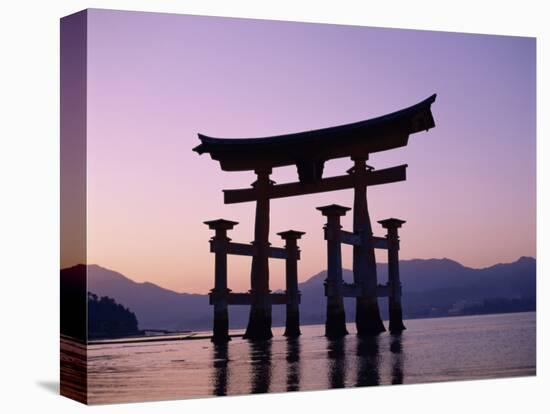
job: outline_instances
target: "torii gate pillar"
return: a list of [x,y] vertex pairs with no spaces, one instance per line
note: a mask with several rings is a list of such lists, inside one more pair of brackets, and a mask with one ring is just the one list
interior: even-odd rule
[[269,283],[269,232],[270,210],[269,190],[272,183],[269,177],[272,171],[270,168],[256,170],[257,180],[253,185],[257,193],[256,204],[255,227],[255,237],[252,243],[257,249],[256,254],[252,257],[251,276],[251,289],[250,291],[252,298],[248,325],[245,333],[244,338],[254,340],[264,340],[272,338],[272,331],[271,331],[272,319]]
[[361,244],[353,247],[353,272],[355,285],[360,287],[363,295],[356,297],[356,319],[357,335],[362,336],[377,335],[385,330],[380,314],[377,297],[377,275],[372,226],[370,220],[367,202],[367,182],[368,176],[366,162],[367,157],[353,157],[354,166],[349,172],[354,178],[353,232],[361,237]]

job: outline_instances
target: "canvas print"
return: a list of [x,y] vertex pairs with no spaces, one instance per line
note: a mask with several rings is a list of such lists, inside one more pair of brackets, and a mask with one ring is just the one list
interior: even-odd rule
[[61,394],[85,403],[96,404],[527,376],[536,375],[535,74],[536,38],[91,9],[61,18]]

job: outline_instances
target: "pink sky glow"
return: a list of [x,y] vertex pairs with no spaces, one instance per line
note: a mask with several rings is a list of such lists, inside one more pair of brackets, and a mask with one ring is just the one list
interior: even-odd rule
[[[438,97],[432,108],[437,127],[411,136],[407,148],[372,155],[368,163],[378,168],[408,163],[407,181],[369,189],[369,205],[376,235],[384,235],[376,220],[395,216],[407,221],[401,232],[401,259],[449,257],[473,268],[535,255],[535,39],[529,38],[389,29],[100,10],[90,10],[88,30],[88,261],[120,272],[137,281],[149,281],[176,291],[204,293],[213,287],[213,257],[207,245],[212,232],[201,222],[222,217],[241,222],[229,235],[234,241],[249,242],[253,237],[254,203],[223,205],[222,189],[248,187],[254,178],[252,173],[221,172],[219,164],[190,150],[199,143],[197,133],[220,137],[266,136],[320,128],[367,119],[406,107],[437,93]],[[325,220],[314,207],[332,203],[352,206],[352,190],[272,201],[270,242],[277,247],[282,244],[276,233],[290,228],[307,232],[300,244],[299,279],[304,280],[327,267],[322,229]],[[229,286],[240,292],[249,289],[250,258],[231,257],[229,261]],[[271,273],[272,289],[284,287],[284,262],[272,260]],[[324,176],[341,174],[352,165],[348,158],[327,162]],[[297,180],[295,167],[274,169],[273,179],[279,183]],[[344,265],[351,268],[351,249],[344,248]],[[345,229],[351,229],[351,213],[343,221]],[[378,252],[377,261],[386,261],[383,252]]]

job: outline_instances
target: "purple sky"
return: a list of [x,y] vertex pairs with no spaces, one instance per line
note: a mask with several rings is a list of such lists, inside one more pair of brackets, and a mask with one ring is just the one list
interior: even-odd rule
[[[378,168],[409,163],[407,181],[369,189],[369,205],[373,222],[390,216],[408,220],[401,233],[401,258],[451,258],[474,268],[513,261],[522,255],[535,256],[535,39],[527,38],[481,35],[145,13],[90,10],[88,30],[88,261],[123,273],[137,281],[150,281],[177,291],[205,292],[213,286],[213,257],[208,250],[209,231],[202,221],[221,217],[241,222],[229,236],[240,242],[252,241],[254,204],[224,205],[221,189],[247,187],[254,179],[253,174],[221,172],[218,163],[190,151],[198,143],[197,132],[220,137],[266,136],[320,128],[366,119],[407,107],[437,92],[438,98],[432,108],[437,128],[411,136],[407,147],[373,155],[368,163]],[[298,278],[304,280],[327,266],[322,232],[324,219],[314,207],[330,203],[352,206],[352,190],[272,201],[271,243],[283,245],[274,233],[291,228],[308,232],[300,244],[302,252]],[[230,257],[229,284],[235,290],[248,290],[250,258]],[[284,287],[283,262],[271,261],[272,289]],[[324,176],[342,174],[352,163],[346,158],[327,163]],[[275,169],[273,179],[278,182],[296,181],[295,167]],[[344,248],[344,265],[351,268],[351,249]],[[342,221],[351,230],[351,214]],[[378,252],[377,261],[386,261],[383,252]],[[383,235],[382,229],[375,223],[375,234]]]

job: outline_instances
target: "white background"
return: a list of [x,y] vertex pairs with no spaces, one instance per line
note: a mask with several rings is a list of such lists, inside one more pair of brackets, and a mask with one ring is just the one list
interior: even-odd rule
[[[545,11],[545,1],[440,1],[415,0],[391,1],[285,1],[136,0],[84,1],[77,0],[23,1],[2,1],[0,8],[0,269],[2,292],[0,299],[0,409],[4,412],[80,412],[86,409],[96,412],[160,412],[259,411],[263,413],[298,412],[386,411],[463,413],[468,412],[548,412],[550,406],[549,355],[543,353],[543,342],[548,349],[548,282],[544,280],[544,267],[547,262],[548,217],[542,211],[549,201],[548,166],[542,161],[549,156],[547,144],[549,103],[548,85],[550,42],[550,13]],[[59,140],[59,17],[88,7],[123,9],[377,26],[531,36],[537,36],[538,82],[538,237],[537,241],[538,277],[538,374],[536,378],[497,380],[315,392],[102,406],[89,408],[57,395],[58,372],[59,296],[58,292],[59,240]]]

